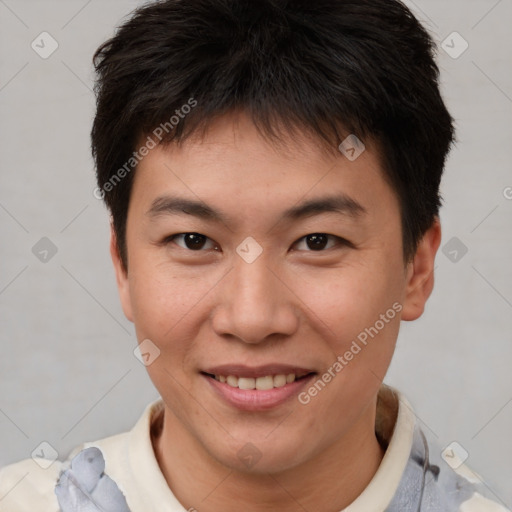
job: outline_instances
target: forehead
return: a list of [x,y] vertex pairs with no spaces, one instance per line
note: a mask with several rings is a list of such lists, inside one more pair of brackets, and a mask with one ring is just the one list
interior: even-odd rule
[[[337,147],[330,151],[306,133],[285,134],[277,141],[267,140],[245,115],[227,116],[214,121],[203,134],[191,136],[180,144],[172,143],[154,148],[138,165],[132,191],[132,200],[144,205],[145,212],[156,215],[185,207],[193,208],[199,216],[214,218],[229,210],[231,216],[256,215],[272,210],[279,211],[282,217],[300,217],[308,202],[310,214],[319,205],[316,199],[329,197],[331,202],[353,216],[394,201],[394,194],[386,182],[377,145],[373,140],[364,140],[364,149],[356,159],[347,158],[354,153],[340,151]],[[180,199],[188,201],[187,205],[179,203]],[[198,204],[191,203],[203,203],[202,211]],[[174,203],[170,205],[171,195]]]

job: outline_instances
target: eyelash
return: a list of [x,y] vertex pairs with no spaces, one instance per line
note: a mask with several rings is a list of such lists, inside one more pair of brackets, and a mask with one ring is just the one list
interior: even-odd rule
[[[162,241],[161,245],[167,245],[171,243],[175,243],[180,248],[190,252],[196,252],[198,253],[206,251],[202,248],[197,250],[193,250],[179,245],[174,241],[177,237],[188,235],[196,235],[202,237],[204,237],[207,241],[211,241],[214,245],[213,249],[209,250],[214,250],[219,247],[215,242],[208,237],[199,233],[195,232],[186,232],[182,233],[178,233],[167,237]],[[347,240],[337,236],[326,233],[315,232],[304,236],[297,240],[293,245],[296,245],[300,242],[307,239],[307,237],[315,235],[321,235],[326,236],[336,241],[338,246],[345,246],[349,247],[354,248],[353,244]],[[328,247],[317,251],[313,250],[309,250],[305,251],[315,253],[325,252],[329,249],[331,249],[334,247]]]

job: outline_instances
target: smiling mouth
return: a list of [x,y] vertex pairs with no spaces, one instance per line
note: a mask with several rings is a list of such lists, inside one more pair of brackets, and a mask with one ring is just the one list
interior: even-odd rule
[[204,372],[200,372],[208,377],[233,388],[237,388],[243,390],[252,390],[267,391],[276,388],[281,388],[291,383],[305,379],[315,374],[315,372],[285,373],[287,374],[281,373],[272,375],[268,375],[253,377],[242,377],[234,375],[230,375],[212,374]]

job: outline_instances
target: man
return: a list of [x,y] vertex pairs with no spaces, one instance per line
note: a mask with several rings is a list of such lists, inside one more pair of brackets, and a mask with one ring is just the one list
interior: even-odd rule
[[400,322],[418,319],[432,290],[434,261],[441,240],[439,182],[454,135],[452,121],[440,95],[432,40],[403,3],[393,0],[260,0],[168,0],[141,7],[95,55],[98,103],[91,139],[99,183],[94,195],[104,199],[112,215],[111,252],[124,313],[134,324],[147,370],[162,398],[150,405],[132,431],[77,447],[66,461],[37,472],[26,460],[0,472],[0,489],[7,489],[29,471],[7,501],[5,510],[33,510],[230,511],[462,511],[505,511],[504,507],[485,497],[485,487],[453,450],[442,459],[423,434],[404,396],[381,384],[393,355]]

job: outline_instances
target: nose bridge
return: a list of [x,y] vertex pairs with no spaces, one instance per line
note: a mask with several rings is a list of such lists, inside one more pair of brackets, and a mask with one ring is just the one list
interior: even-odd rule
[[237,282],[235,286],[235,290],[237,299],[234,304],[243,312],[246,308],[251,309],[257,314],[269,312],[273,310],[273,305],[277,298],[275,294],[270,292],[276,288],[276,278],[274,273],[270,269],[267,261],[260,257],[259,260],[249,263],[242,261],[238,261],[234,270],[234,278]]
[[214,325],[219,334],[235,336],[247,343],[260,343],[273,334],[289,335],[293,333],[297,326],[297,320],[293,303],[293,295],[277,276],[277,272],[271,268],[269,262],[264,256],[260,256],[253,261],[249,261],[237,256],[234,265],[221,290],[220,306],[217,312]]

